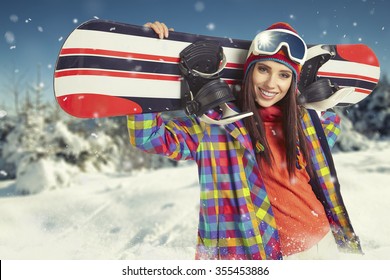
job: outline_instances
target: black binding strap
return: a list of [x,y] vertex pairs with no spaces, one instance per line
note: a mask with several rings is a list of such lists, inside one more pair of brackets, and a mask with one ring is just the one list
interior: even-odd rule
[[[319,68],[327,62],[333,56],[330,54],[335,53],[335,50],[333,46],[327,45],[322,45],[320,49],[325,50],[320,54],[315,56],[305,61],[304,65],[302,66],[300,78],[298,85],[299,92],[303,92],[307,86],[308,87],[311,84],[317,80],[317,75]],[[310,49],[315,48],[314,46],[307,51],[310,51]]]
[[216,107],[221,104],[229,102],[234,100],[234,96],[231,94],[231,90],[227,83],[219,79],[215,79],[217,80],[212,80],[202,87],[193,99],[186,102],[185,110],[188,115],[194,114],[200,116],[207,112],[209,110]]
[[221,104],[231,101],[235,99],[229,86],[224,81],[220,79],[219,72],[223,69],[219,69],[224,58],[223,50],[218,41],[206,40],[196,42],[185,48],[180,54],[180,59],[179,67],[185,80],[182,86],[182,101],[185,112],[189,115],[195,115],[200,116],[209,110],[214,108]]
[[[325,100],[334,94],[339,89],[337,85],[332,85],[329,79],[318,79],[318,70],[327,62],[331,59],[335,51],[334,47],[329,45],[321,45],[320,48],[324,51],[320,54],[314,56],[306,61],[302,67],[298,88],[300,93],[298,97],[298,103],[302,105],[309,103],[317,102]],[[313,47],[308,50],[313,49],[313,50],[317,47]]]
[[299,105],[304,105],[309,103],[318,102],[325,100],[334,94],[338,89],[338,87],[332,86],[330,80],[328,79],[320,79],[308,85],[298,96],[297,100]]

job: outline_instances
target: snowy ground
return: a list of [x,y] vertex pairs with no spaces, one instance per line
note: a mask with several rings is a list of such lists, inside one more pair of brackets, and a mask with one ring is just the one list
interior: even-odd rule
[[[141,172],[131,175],[93,174],[83,174],[74,178],[74,184],[71,188],[48,191],[36,195],[26,196],[14,196],[14,181],[0,181],[0,259],[190,259],[194,258],[197,229],[199,191],[197,181],[197,173],[195,165],[184,165],[178,168],[164,169],[151,172]],[[368,151],[336,154],[335,159],[345,201],[356,231],[360,237],[366,254],[363,259],[390,259],[390,220],[387,215],[390,211],[390,143],[378,143]],[[348,256],[344,258],[358,258]]]

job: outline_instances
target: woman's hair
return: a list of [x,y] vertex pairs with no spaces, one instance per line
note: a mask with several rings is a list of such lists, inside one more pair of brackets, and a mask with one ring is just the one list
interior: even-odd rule
[[[312,175],[312,171],[310,158],[304,133],[300,119],[301,113],[296,101],[296,84],[295,75],[293,78],[292,83],[285,97],[276,104],[280,105],[283,114],[282,119],[282,127],[285,139],[287,167],[290,178],[295,172],[298,153],[301,152],[307,163],[309,173]],[[238,95],[237,99],[239,107],[243,111],[252,111],[254,116],[243,119],[244,123],[252,140],[253,147],[255,147],[257,142],[263,145],[264,150],[258,154],[262,160],[261,160],[259,164],[261,164],[263,160],[271,169],[274,162],[268,141],[267,141],[263,122],[258,111],[259,110],[259,106],[255,100],[255,95],[253,85],[253,69],[256,67],[251,67],[245,77],[241,91]]]

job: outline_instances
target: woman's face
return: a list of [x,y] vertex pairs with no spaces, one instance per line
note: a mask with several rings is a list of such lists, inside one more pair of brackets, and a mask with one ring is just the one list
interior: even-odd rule
[[273,105],[285,97],[291,85],[293,73],[288,67],[278,62],[273,61],[269,60],[270,61],[265,61],[257,62],[254,66],[253,77],[253,84],[255,95],[255,100],[257,104],[263,107],[269,107]]

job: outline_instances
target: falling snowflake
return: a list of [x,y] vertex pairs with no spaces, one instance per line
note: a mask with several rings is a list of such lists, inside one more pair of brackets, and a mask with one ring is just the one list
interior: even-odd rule
[[13,44],[15,41],[15,35],[12,33],[14,32],[8,31],[4,34],[4,37],[7,43],[9,44]]
[[353,22],[352,26],[353,25],[355,27],[358,25],[357,22]]
[[17,15],[13,14],[11,16],[10,14],[10,18],[9,16],[11,22],[15,22],[14,23],[18,22],[19,19]]
[[37,28],[39,32],[43,32],[43,27],[39,26]]
[[76,18],[74,18],[73,21],[74,24],[77,24],[78,23],[78,19]]
[[294,20],[295,19],[295,15],[291,14],[289,16],[290,19]]
[[32,21],[32,20],[33,19],[29,18],[25,20],[25,23],[28,23]]
[[62,41],[63,39],[62,35],[58,40],[58,41]]
[[209,23],[206,27],[207,29],[211,31],[215,30],[216,27],[214,23]]
[[195,10],[198,12],[202,12],[205,8],[205,4],[203,2],[199,1],[195,3]]

